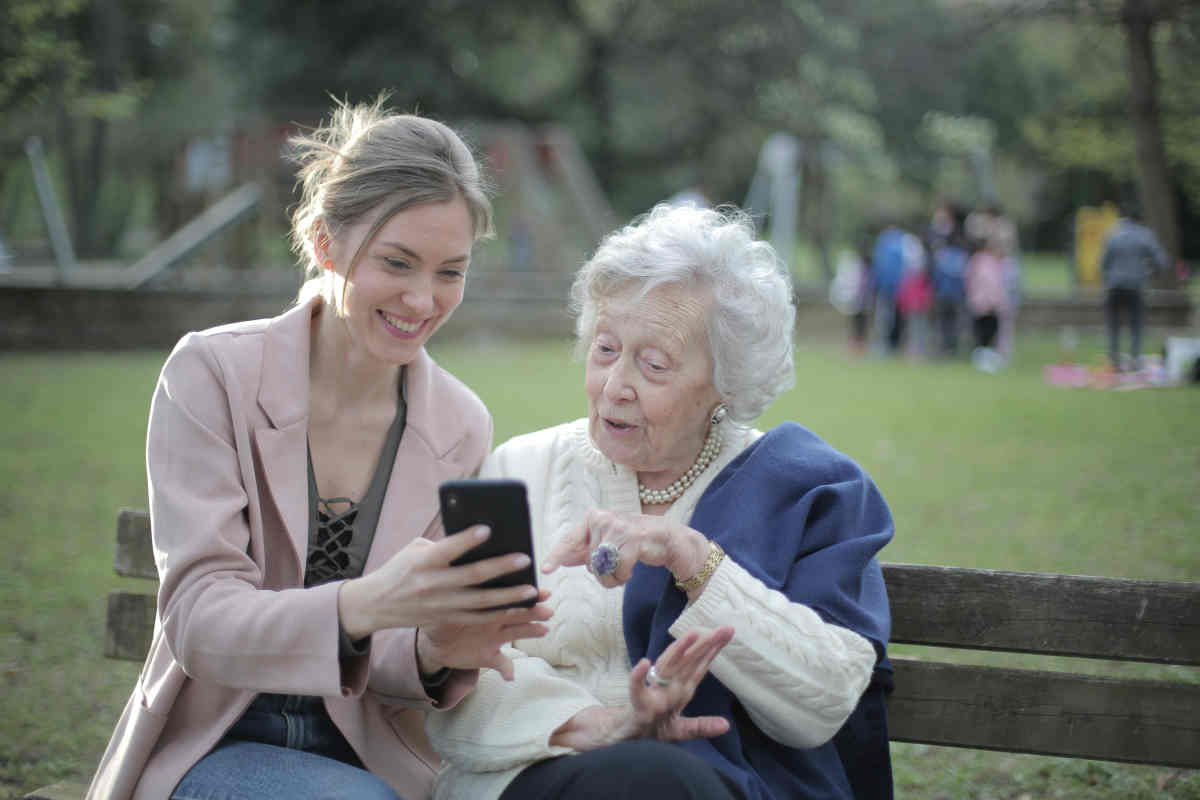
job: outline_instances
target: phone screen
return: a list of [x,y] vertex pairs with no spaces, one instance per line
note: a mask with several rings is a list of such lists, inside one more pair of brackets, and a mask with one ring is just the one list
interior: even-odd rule
[[[530,558],[530,564],[525,568],[499,576],[480,585],[485,588],[525,585],[537,586],[530,522],[525,485],[521,480],[505,479],[461,479],[444,482],[438,489],[444,529],[448,535],[453,535],[473,525],[485,524],[493,531],[487,540],[454,561],[453,566],[488,558],[516,553],[526,553]],[[531,606],[537,601],[531,600],[512,605]]]

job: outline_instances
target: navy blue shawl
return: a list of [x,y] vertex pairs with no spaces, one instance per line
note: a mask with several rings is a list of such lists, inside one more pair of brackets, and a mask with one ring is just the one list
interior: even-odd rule
[[[876,677],[855,714],[834,740],[814,749],[796,750],[770,739],[752,721],[736,697],[711,673],[702,681],[684,713],[689,716],[720,715],[731,721],[731,729],[720,737],[680,744],[710,763],[740,787],[748,800],[811,798],[891,797],[883,692],[891,671],[885,655],[891,619],[882,574],[875,555],[893,536],[891,512],[868,475],[856,463],[801,426],[788,422],[768,432],[721,471],[702,497],[689,525],[722,545],[731,558],[766,585],[813,609],[827,622],[853,630],[873,642],[877,653]],[[674,640],[667,630],[686,606],[686,596],[677,589],[667,569],[638,563],[624,591],[623,626],[631,664],[645,656],[653,660]]]

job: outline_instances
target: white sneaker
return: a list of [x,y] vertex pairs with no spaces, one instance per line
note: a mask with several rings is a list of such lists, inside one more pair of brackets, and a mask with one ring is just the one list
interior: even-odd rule
[[1005,364],[1005,359],[999,352],[991,348],[983,347],[977,347],[972,353],[971,359],[972,363],[976,368],[989,374],[996,374]]

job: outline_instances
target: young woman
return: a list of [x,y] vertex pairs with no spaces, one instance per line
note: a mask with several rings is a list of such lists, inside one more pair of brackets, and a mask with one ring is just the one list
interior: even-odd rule
[[147,450],[150,508],[160,584],[156,630],[149,656],[88,792],[93,798],[420,798],[430,791],[438,761],[422,735],[423,712],[451,708],[472,689],[481,666],[511,678],[512,666],[499,648],[513,639],[542,636],[550,612],[544,605],[500,611],[483,610],[537,595],[532,586],[480,591],[474,585],[522,566],[525,556],[505,556],[457,568],[449,563],[488,535],[484,527],[442,538],[436,489],[443,480],[475,474],[491,445],[491,418],[475,394],[431,361],[423,346],[461,302],[474,243],[491,232],[491,211],[475,160],[455,132],[430,119],[389,113],[380,104],[337,108],[327,126],[294,141],[303,190],[291,233],[308,275],[295,307],[276,318],[225,326],[184,336],[164,365],[151,407]]

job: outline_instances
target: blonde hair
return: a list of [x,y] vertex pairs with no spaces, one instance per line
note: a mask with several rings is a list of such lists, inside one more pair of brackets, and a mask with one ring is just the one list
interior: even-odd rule
[[290,159],[297,163],[301,200],[292,212],[291,245],[304,271],[304,281],[296,300],[301,303],[318,294],[333,303],[333,281],[326,278],[315,243],[320,232],[333,237],[374,213],[376,217],[349,263],[352,271],[366,245],[395,214],[416,205],[448,202],[460,195],[467,204],[476,241],[494,235],[488,185],[470,148],[452,129],[442,123],[413,114],[399,114],[385,109],[386,94],[372,103],[353,105],[338,101],[327,123],[307,134],[290,137]]

